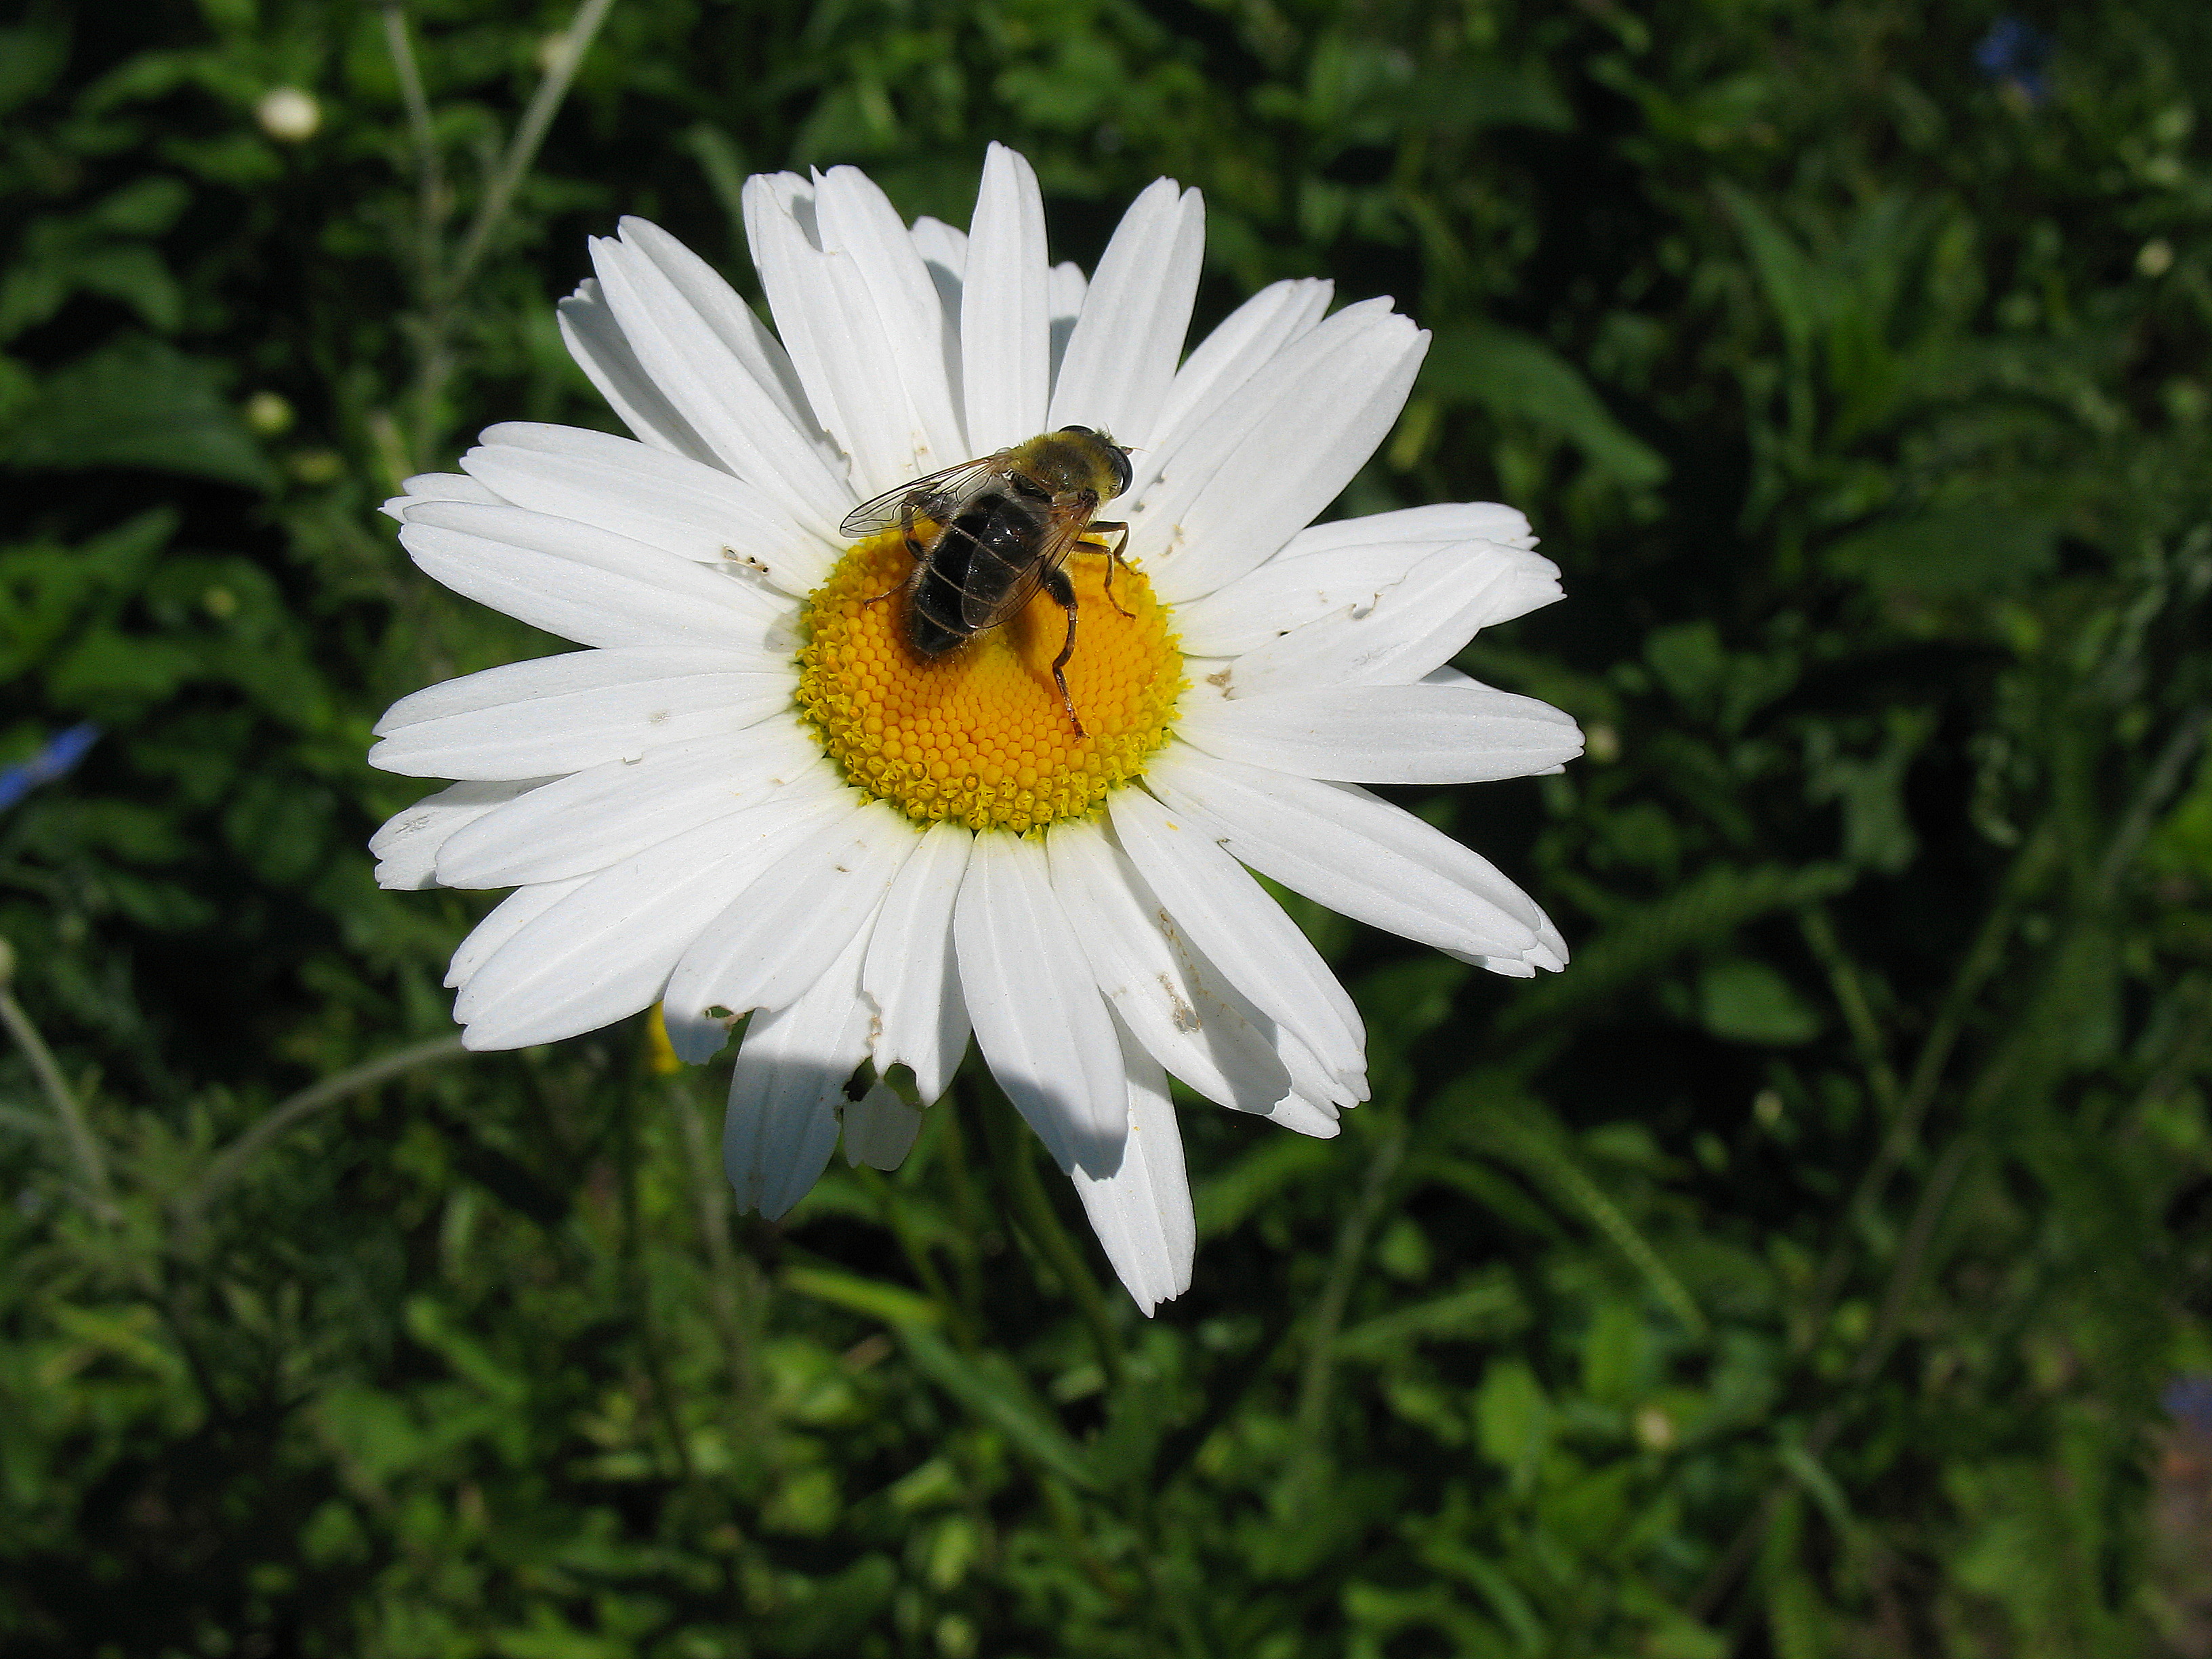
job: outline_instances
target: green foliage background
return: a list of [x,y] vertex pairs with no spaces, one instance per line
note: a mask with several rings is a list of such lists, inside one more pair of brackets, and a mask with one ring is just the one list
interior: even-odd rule
[[[2212,154],[2197,105],[2212,76],[2212,9],[2175,0],[2044,8],[2049,63],[1992,76],[1975,63],[1991,6],[1851,0],[615,0],[528,168],[514,137],[573,22],[564,6],[495,0],[35,0],[0,37],[0,763],[83,719],[107,732],[82,769],[0,814],[0,915],[27,1023],[0,1062],[0,1642],[14,1656],[2093,1656],[2207,1650],[2208,1543],[2150,1525],[2161,1384],[2211,1363],[2212,799],[2205,593],[2212,580]],[[750,169],[860,161],[907,211],[963,222],[989,137],[1034,159],[1061,256],[1092,262],[1127,197],[1162,172],[1205,189],[1211,219],[1200,325],[1285,274],[1396,295],[1437,340],[1401,426],[1340,510],[1482,497],[1524,507],[1568,574],[1569,602],[1475,641],[1461,665],[1573,711],[1592,748],[1564,777],[1406,797],[1532,884],[1577,947],[1565,975],[1504,983],[1302,909],[1368,1014],[1377,1098],[1321,1144],[1194,1104],[1185,1115],[1204,1237],[1194,1289],[1146,1323],[1110,1285],[1068,1198],[974,1071],[896,1177],[837,1169],[783,1226],[730,1216],[714,1156],[720,1079],[654,1071],[641,1026],[513,1055],[457,1058],[439,978],[479,898],[376,891],[362,842],[419,788],[364,769],[368,726],[395,695],[552,644],[441,592],[409,566],[374,503],[498,418],[612,424],[560,350],[550,310],[620,212],[653,216],[748,283],[734,191]],[[287,84],[321,101],[311,137],[272,137],[256,101]]]

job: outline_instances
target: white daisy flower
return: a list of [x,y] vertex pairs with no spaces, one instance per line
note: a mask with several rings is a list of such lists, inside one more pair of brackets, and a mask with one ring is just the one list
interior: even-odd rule
[[[1382,299],[1328,312],[1329,283],[1288,280],[1258,293],[1182,359],[1202,251],[1200,195],[1159,179],[1129,208],[1092,277],[1048,260],[1041,194],[1022,156],[994,145],[968,234],[927,218],[909,226],[860,171],[752,178],[744,200],[774,332],[699,257],[636,218],[592,248],[597,275],[559,308],[569,348],[635,437],[520,422],[490,428],[454,473],[416,477],[388,507],[416,563],[450,588],[587,648],[472,674],[403,698],[380,722],[374,765],[459,782],[395,817],[372,842],[386,887],[515,888],[459,948],[448,978],[471,1048],[507,1048],[587,1032],[661,1002],[676,1051],[702,1061],[750,1013],[731,1085],[725,1156],[740,1201],[780,1216],[817,1180],[843,1129],[848,1158],[895,1168],[920,1119],[881,1082],[851,1100],[854,1079],[907,1066],[923,1102],[942,1095],[973,1034],[997,1080],[1072,1179],[1115,1269],[1145,1311],[1188,1286],[1195,1233],[1168,1074],[1224,1105],[1322,1137],[1366,1093],[1362,1021],[1349,996],[1251,870],[1347,915],[1509,975],[1563,966],[1565,945],[1535,903],[1484,859],[1358,785],[1476,782],[1555,769],[1582,746],[1568,716],[1445,665],[1474,633],[1560,597],[1521,514],[1493,504],[1437,505],[1310,527],[1393,426],[1428,339]],[[1054,595],[933,656],[913,643],[907,538],[840,533],[855,504],[946,467],[1076,424],[1112,435],[1134,476],[1098,518],[1127,521],[1126,567],[1081,547],[1063,565],[1081,621],[1061,697],[1050,672],[1068,627]]]

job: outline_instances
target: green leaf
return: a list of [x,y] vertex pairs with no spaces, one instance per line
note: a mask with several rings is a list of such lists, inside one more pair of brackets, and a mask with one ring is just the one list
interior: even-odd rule
[[1520,1359],[1498,1359],[1487,1366],[1474,1403],[1478,1442],[1485,1455],[1512,1474],[1517,1490],[1525,1490],[1533,1480],[1536,1462],[1551,1440],[1553,1417],[1550,1402],[1529,1367]]
[[1735,184],[1723,179],[1717,185],[1717,192],[1737,222],[1759,283],[1787,340],[1796,350],[1803,351],[1828,321],[1835,307],[1834,289],[1826,272],[1762,205]]
[[780,1278],[785,1288],[847,1308],[899,1328],[933,1326],[943,1322],[944,1310],[930,1298],[894,1285],[832,1270],[795,1266],[787,1268]]
[[1194,1197],[1198,1233],[1201,1239],[1230,1231],[1270,1198],[1308,1172],[1326,1166],[1334,1158],[1329,1143],[1304,1136],[1276,1136],[1270,1138],[1217,1176],[1200,1185]]
[[69,56],[65,36],[56,27],[34,24],[0,30],[0,114],[6,113],[48,88],[66,64]]
[[167,697],[200,667],[200,653],[187,641],[146,638],[101,625],[88,630],[53,665],[48,681],[54,696],[71,706],[101,711],[116,703],[136,709]]
[[1648,1382],[1650,1341],[1642,1308],[1632,1298],[1605,1300],[1596,1308],[1582,1342],[1583,1387],[1590,1399],[1615,1405],[1628,1400]]
[[1821,556],[1827,569],[1879,588],[1941,598],[2013,591],[2051,571],[2056,563],[2059,526],[2045,516],[2010,504],[1984,501],[1937,507],[1871,526],[1832,543]]
[[854,1644],[881,1611],[897,1585],[898,1573],[891,1559],[878,1552],[870,1552],[842,1571],[813,1582],[801,1603],[781,1614],[764,1629],[763,1646],[769,1652],[799,1659],[817,1654],[849,1654],[856,1650]]
[[1444,131],[1466,132],[1502,126],[1522,126],[1547,131],[1565,131],[1572,126],[1572,109],[1540,71],[1479,59],[1434,62],[1425,66],[1404,92],[1401,119],[1432,125]]
[[1517,1284],[1502,1269],[1493,1269],[1448,1294],[1392,1310],[1344,1331],[1336,1340],[1337,1352],[1347,1358],[1378,1359],[1408,1348],[1425,1340],[1462,1340],[1504,1336],[1524,1327],[1529,1316]]
[[118,236],[154,236],[171,229],[190,203],[191,191],[180,179],[156,175],[136,179],[102,199],[86,215],[88,222]]
[[983,1419],[1045,1466],[1078,1486],[1090,1490],[1099,1483],[1091,1459],[1035,1400],[1004,1355],[996,1353],[974,1358],[958,1352],[919,1324],[901,1328],[900,1340],[918,1369]]
[[1856,1528],[1847,1498],[1832,1475],[1799,1440],[1784,1437],[1778,1449],[1778,1461],[1816,1502],[1838,1534],[1848,1536]]
[[264,492],[276,487],[275,471],[221,391],[215,367],[151,338],[132,337],[115,343],[51,374],[0,434],[0,464],[21,469],[139,468],[196,476]]
[[1424,392],[1448,401],[1476,404],[1498,417],[1525,422],[1579,448],[1593,467],[1633,488],[1654,485],[1667,477],[1669,467],[1660,455],[1617,422],[1582,374],[1545,344],[1528,335],[1488,322],[1448,325],[1437,331],[1419,381]]
[[1700,1018],[1708,1030],[1727,1041],[1787,1047],[1808,1042],[1820,1032],[1820,1020],[1776,971],[1762,963],[1737,958],[1711,964],[1701,971],[1697,985]]
[[1806,799],[1814,804],[1838,803],[1844,820],[1843,854],[1848,862],[1885,873],[1896,873],[1909,866],[1920,845],[1905,805],[1904,786],[1912,763],[1936,730],[1937,720],[1932,710],[1893,707],[1884,712],[1885,731],[1881,746],[1870,757],[1842,753],[1838,726],[1822,723],[1807,733]]
[[1851,885],[1855,872],[1840,865],[1819,864],[1794,868],[1772,864],[1747,869],[1727,865],[1711,865],[1664,897],[1616,915],[1600,936],[1578,949],[1571,972],[1519,994],[1498,1020],[1502,1029],[1518,1030],[1540,1025],[1568,1009],[1601,1000],[1638,981],[1659,964],[1687,950],[1723,939],[1750,921],[1838,893]]

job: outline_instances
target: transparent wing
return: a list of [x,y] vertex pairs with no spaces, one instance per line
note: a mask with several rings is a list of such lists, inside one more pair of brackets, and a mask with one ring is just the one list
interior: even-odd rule
[[1068,516],[1055,522],[1047,532],[1037,557],[1024,565],[1003,591],[990,598],[962,589],[963,618],[971,629],[979,630],[1003,624],[1019,614],[1050,573],[1058,569],[1088,532],[1089,514],[1080,517]]
[[964,504],[1004,473],[1006,451],[967,461],[902,483],[853,509],[839,526],[842,535],[857,540],[900,526],[911,502],[915,517],[948,521]]

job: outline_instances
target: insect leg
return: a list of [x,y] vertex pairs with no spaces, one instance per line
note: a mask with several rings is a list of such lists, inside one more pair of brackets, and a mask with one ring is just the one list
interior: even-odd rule
[[1094,521],[1086,534],[1098,532],[1118,533],[1118,539],[1113,546],[1101,548],[1109,557],[1109,564],[1103,585],[1106,598],[1123,617],[1133,619],[1133,614],[1123,608],[1112,594],[1111,583],[1115,567],[1119,566],[1125,570],[1129,568],[1122,556],[1129,534],[1128,526],[1124,522]]
[[1078,616],[1077,604],[1072,585],[1064,570],[1055,568],[1046,573],[1041,583],[1048,595],[1062,606],[1067,617],[1067,632],[1061,649],[1052,665],[1052,673],[1076,735],[1081,738],[1088,736],[1075,710],[1064,674],[1065,665],[1070,660],[1073,651]]
[[[918,571],[927,554],[915,534],[915,501],[910,497],[902,507],[900,524],[904,544]],[[864,608],[876,605],[908,586],[914,579],[911,574],[891,586],[862,602]]]

